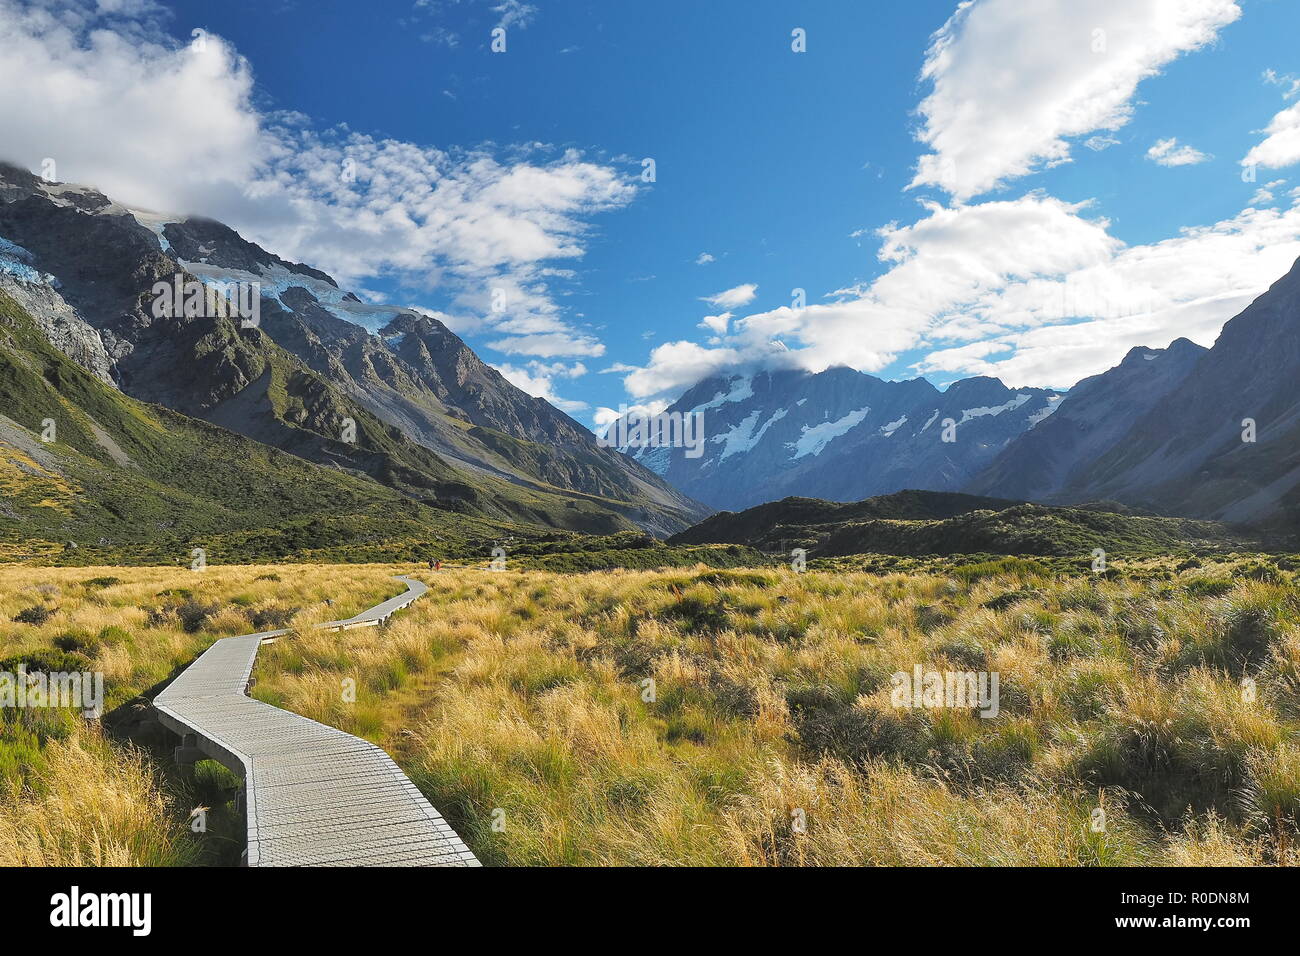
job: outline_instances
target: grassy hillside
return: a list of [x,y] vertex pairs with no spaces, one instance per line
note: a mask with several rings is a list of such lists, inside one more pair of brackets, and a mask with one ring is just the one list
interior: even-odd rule
[[[409,560],[488,553],[494,541],[509,536],[526,538],[548,525],[611,533],[632,525],[596,501],[568,500],[488,479],[473,483],[358,410],[358,449],[372,456],[392,488],[341,468],[321,466],[193,418],[128,398],[86,373],[50,345],[16,304],[0,293],[0,553],[0,558],[64,562],[189,563],[192,548],[204,548],[212,562],[278,560],[294,556],[321,561]],[[330,414],[318,407],[290,365],[271,364],[269,392],[281,415],[319,424]],[[40,441],[47,420],[55,423],[55,442]],[[317,438],[327,452],[331,439]]]
[[906,556],[984,554],[1084,557],[1099,548],[1116,557],[1156,556],[1255,549],[1262,543],[1256,536],[1215,522],[1155,517],[1095,508],[1058,508],[951,493],[905,491],[849,504],[791,497],[737,513],[723,512],[669,539],[669,544],[738,543],[763,551],[787,553],[794,548],[804,548],[816,559],[864,553]]

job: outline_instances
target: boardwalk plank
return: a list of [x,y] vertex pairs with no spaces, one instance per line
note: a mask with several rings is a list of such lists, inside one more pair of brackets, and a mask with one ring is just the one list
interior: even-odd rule
[[[165,724],[178,733],[195,735],[197,749],[245,776],[249,866],[479,866],[472,852],[381,748],[337,729],[247,697],[246,691],[262,641],[292,633],[283,630],[219,639],[155,698],[154,705]],[[425,584],[400,576],[409,590],[354,617],[317,625],[328,630],[377,625],[424,594]]]

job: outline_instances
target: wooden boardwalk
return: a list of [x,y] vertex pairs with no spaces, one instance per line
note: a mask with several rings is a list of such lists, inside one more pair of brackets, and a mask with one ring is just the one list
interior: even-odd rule
[[[246,863],[252,866],[478,866],[478,861],[464,843],[381,748],[345,732],[247,697],[246,692],[260,644],[292,632],[279,630],[218,640],[156,697],[153,704],[163,724],[183,737],[177,759],[212,758],[244,777],[247,827]],[[317,625],[328,630],[378,625],[428,591],[424,583],[400,576],[408,591],[352,618]]]

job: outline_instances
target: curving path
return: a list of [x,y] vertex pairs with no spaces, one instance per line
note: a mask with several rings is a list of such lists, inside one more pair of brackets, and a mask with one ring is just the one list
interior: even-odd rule
[[[292,632],[279,630],[218,640],[154,698],[154,706],[163,724],[183,737],[176,757],[183,763],[208,756],[244,777],[247,827],[247,866],[478,866],[476,857],[381,748],[339,730],[248,697],[246,691],[260,644]],[[400,576],[408,591],[352,618],[317,625],[327,630],[379,625],[428,591],[422,582]]]

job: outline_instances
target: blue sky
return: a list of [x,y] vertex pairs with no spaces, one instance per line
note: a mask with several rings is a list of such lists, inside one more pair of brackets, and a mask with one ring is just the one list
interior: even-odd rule
[[[1083,0],[1062,4],[980,0],[957,14],[955,2],[693,2],[617,3],[492,0],[261,2],[67,2],[57,22],[14,0],[0,0],[2,38],[32,64],[49,55],[48,79],[0,109],[19,161],[61,158],[60,179],[92,182],[141,207],[213,214],[280,254],[326,268],[369,299],[419,307],[441,317],[515,381],[592,425],[621,403],[667,402],[704,374],[752,366],[849,364],[891,379],[924,374],[940,385],[971,374],[998,374],[1010,383],[1063,386],[1116,363],[1133,344],[1161,347],[1180,334],[1203,342],[1300,255],[1299,156],[1300,5],[1279,0]],[[79,102],[67,98],[66,74],[99,85]],[[138,147],[154,128],[156,144],[180,144],[162,159]],[[129,150],[93,128],[110,122],[138,145]],[[505,53],[490,49],[495,27],[505,29]],[[794,29],[806,31],[806,53],[791,50]],[[655,160],[655,182],[642,181],[643,158]],[[792,290],[805,289],[807,308],[792,308]],[[177,119],[183,101],[198,118]]]

